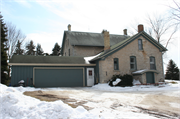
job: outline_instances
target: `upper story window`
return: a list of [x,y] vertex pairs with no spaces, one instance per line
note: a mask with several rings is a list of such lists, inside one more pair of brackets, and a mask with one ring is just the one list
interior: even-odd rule
[[114,58],[114,70],[119,70],[118,62],[118,58]]
[[130,56],[130,69],[132,70],[136,70],[137,69],[136,64],[136,57],[134,56]]
[[156,70],[155,59],[156,58],[151,56],[150,59],[150,69],[155,70]]
[[139,50],[143,50],[143,48],[142,39],[138,39],[138,46]]

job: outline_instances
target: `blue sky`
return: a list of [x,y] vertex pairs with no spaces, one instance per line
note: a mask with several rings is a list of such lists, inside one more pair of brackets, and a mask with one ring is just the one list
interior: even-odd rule
[[[100,33],[103,29],[107,29],[111,34],[123,34],[123,29],[127,28],[128,32],[138,24],[143,24],[146,29],[147,22],[143,19],[146,19],[148,13],[149,15],[158,14],[168,14],[168,9],[167,5],[173,5],[172,0],[106,0],[108,1],[102,0],[0,0],[0,9],[5,21],[11,22],[19,28],[27,36],[26,41],[33,40],[35,44],[40,43],[44,51],[44,52],[51,53],[56,41],[60,46],[62,42],[63,34],[64,30],[67,30],[67,25],[71,23],[72,31],[93,32]],[[167,63],[169,59],[173,59],[178,65],[180,67],[180,62],[179,58],[180,50],[180,36],[176,33],[177,41],[172,41],[168,47],[167,59],[163,60]]]

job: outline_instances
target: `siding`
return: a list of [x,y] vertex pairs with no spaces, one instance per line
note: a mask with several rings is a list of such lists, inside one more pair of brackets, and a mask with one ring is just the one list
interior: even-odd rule
[[[33,84],[30,79],[32,78],[33,80],[33,68],[36,67],[57,67],[55,66],[12,66],[11,69],[12,67],[11,78],[11,84],[12,86],[17,85],[20,80],[24,80],[27,85],[28,83],[28,87],[29,86]],[[92,66],[85,66],[83,67],[85,70],[85,86],[87,86],[87,77],[86,70],[87,72],[86,68],[94,68],[94,72],[96,72],[96,68]],[[63,66],[66,67],[73,67],[71,66]],[[28,81],[27,83],[27,79],[28,77]],[[79,67],[81,67],[80,65]]]

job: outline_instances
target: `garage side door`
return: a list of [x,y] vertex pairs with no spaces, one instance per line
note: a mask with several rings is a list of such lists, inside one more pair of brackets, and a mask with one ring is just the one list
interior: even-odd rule
[[82,67],[81,69],[52,69],[54,68],[48,69],[50,68],[46,69],[41,69],[37,68],[37,70],[35,67],[34,72],[34,81],[35,87],[82,87],[83,85],[83,71]]

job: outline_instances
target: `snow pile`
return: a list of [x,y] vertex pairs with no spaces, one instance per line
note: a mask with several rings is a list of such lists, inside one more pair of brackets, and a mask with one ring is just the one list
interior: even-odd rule
[[[108,85],[108,83],[94,85],[94,86],[91,88],[95,90],[108,91],[123,92],[134,92],[139,91],[137,92],[142,91],[165,91],[176,90],[180,90],[180,81],[174,81],[178,83],[174,84],[170,83],[166,84],[163,84],[158,86],[150,85],[137,85],[130,87],[112,87]],[[134,85],[135,84],[141,83],[138,81],[133,81]],[[180,95],[180,92],[178,92],[179,93]]]
[[74,118],[96,118],[98,117],[90,113],[81,106],[80,106],[76,108],[72,108],[66,104],[65,104],[61,101],[49,102],[41,101],[37,99],[27,96],[23,95],[22,93],[25,89],[22,87],[15,88],[11,87],[8,87],[4,85],[0,84],[0,102],[1,106],[0,111],[0,118],[3,119],[56,119],[63,118],[61,119]]
[[121,80],[122,79],[117,78],[115,82],[114,80],[112,84],[114,85],[114,86],[118,84]]
[[138,81],[140,80],[137,80],[133,79],[133,85],[142,84]]

